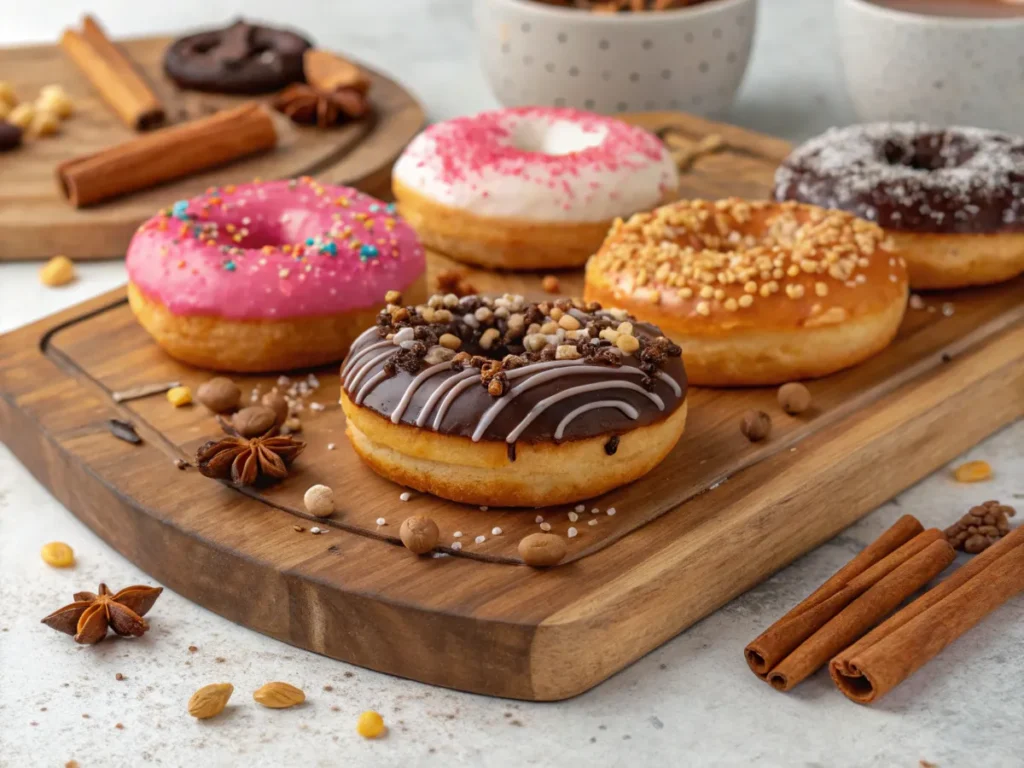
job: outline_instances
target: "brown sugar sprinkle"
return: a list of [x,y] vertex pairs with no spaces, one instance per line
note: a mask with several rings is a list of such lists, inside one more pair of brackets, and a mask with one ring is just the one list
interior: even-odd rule
[[[777,293],[797,301],[811,292],[824,300],[832,287],[841,284],[853,287],[864,282],[863,270],[877,251],[890,249],[881,228],[846,213],[791,203],[773,203],[732,198],[718,201],[685,200],[614,222],[608,242],[594,258],[596,269],[619,277],[620,287],[633,290],[654,304],[671,294],[693,303],[693,312],[706,316],[715,311],[740,312]],[[777,211],[766,219],[763,233],[748,232],[752,218],[768,206]]]

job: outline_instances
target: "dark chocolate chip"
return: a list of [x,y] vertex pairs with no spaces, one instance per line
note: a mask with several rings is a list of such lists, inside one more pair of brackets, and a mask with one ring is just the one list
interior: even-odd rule
[[18,126],[5,121],[0,121],[0,152],[13,150],[21,145],[23,133],[22,129]]
[[617,450],[619,443],[620,437],[614,434],[606,443],[604,447],[605,453],[610,456],[615,454]]

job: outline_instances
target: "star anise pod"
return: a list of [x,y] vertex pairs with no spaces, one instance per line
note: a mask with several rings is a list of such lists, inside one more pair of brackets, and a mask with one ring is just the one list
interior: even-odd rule
[[251,486],[262,480],[280,480],[288,476],[288,468],[305,447],[305,443],[288,436],[280,436],[276,426],[263,435],[248,439],[243,437],[226,421],[220,419],[221,426],[227,435],[223,438],[209,441],[199,448],[196,454],[195,464],[203,475],[216,479],[230,479],[237,486]]
[[118,635],[140,637],[147,631],[149,625],[142,617],[149,611],[162,592],[162,588],[139,585],[131,586],[113,594],[106,585],[101,583],[97,594],[89,592],[74,593],[74,602],[61,608],[44,618],[41,622],[52,628],[73,636],[75,641],[81,644],[94,644],[106,638],[109,627]]
[[294,84],[279,93],[273,100],[273,107],[283,113],[297,123],[310,125],[315,124],[322,129],[343,122],[348,119],[357,119],[367,114],[369,110],[369,103],[366,95],[355,88],[341,88],[331,91],[317,89],[307,84]]

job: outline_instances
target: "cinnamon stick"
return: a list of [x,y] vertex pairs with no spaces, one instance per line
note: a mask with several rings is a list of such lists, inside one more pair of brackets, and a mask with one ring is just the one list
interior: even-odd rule
[[273,148],[278,140],[273,121],[266,109],[253,101],[233,109],[157,131],[96,153],[67,161],[56,168],[62,192],[75,207],[82,207],[123,195],[227,163],[235,159]]
[[1024,526],[1021,526],[958,569],[947,579],[895,614],[834,658],[829,665],[830,675],[840,691],[855,702],[865,704],[878,700],[1005,601],[1024,590]]
[[868,589],[812,635],[768,674],[767,680],[776,690],[787,691],[825,665],[834,656],[859,638],[896,608],[907,598],[927,583],[953,561],[955,553],[944,537],[931,543]]
[[[828,600],[841,591],[849,582],[905,545],[924,530],[920,522],[910,515],[905,515],[803,601],[785,615],[745,648],[745,658],[752,671],[763,679],[773,667],[857,596],[859,592],[851,596],[836,609],[834,602],[825,612],[807,616],[801,621],[794,620],[815,606]],[[891,568],[875,574],[875,581],[888,573]],[[900,564],[901,560],[890,564],[893,568]],[[873,585],[873,580],[866,587]]]
[[134,130],[144,130],[157,126],[165,120],[165,112],[158,98],[145,82],[125,55],[109,40],[100,26],[92,16],[86,15],[83,19],[81,32],[71,29],[65,30],[60,41],[63,49],[90,81],[107,103],[124,123]]

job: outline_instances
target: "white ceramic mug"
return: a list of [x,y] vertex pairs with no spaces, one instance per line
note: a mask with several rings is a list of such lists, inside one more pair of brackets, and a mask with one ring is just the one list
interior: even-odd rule
[[1024,18],[966,18],[918,14],[894,10],[863,0],[836,0],[837,35],[847,88],[856,113],[862,122],[916,120],[941,125],[970,125],[1024,134]]
[[721,114],[729,108],[740,85],[748,62],[756,20],[756,0],[715,0],[692,7],[659,12],[602,14],[550,5],[529,0],[473,0],[480,59],[494,94],[506,106],[569,106],[603,113],[680,109],[700,114]]

